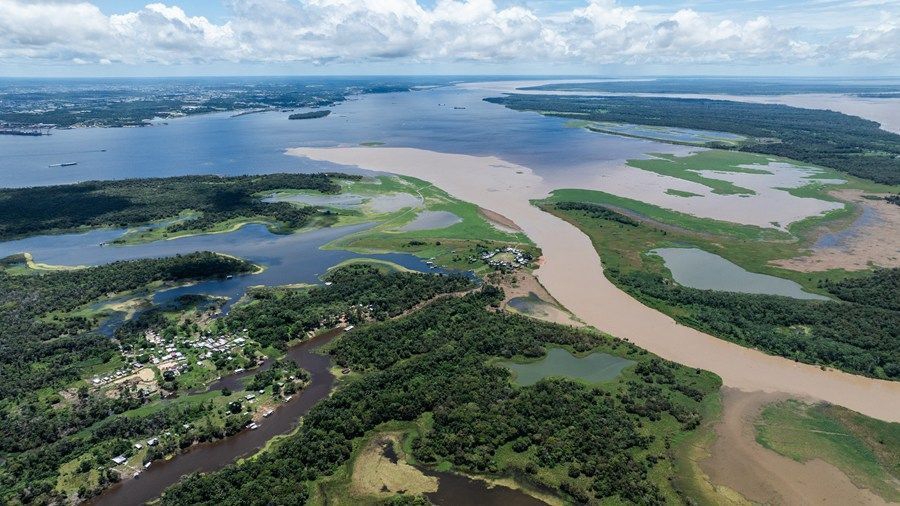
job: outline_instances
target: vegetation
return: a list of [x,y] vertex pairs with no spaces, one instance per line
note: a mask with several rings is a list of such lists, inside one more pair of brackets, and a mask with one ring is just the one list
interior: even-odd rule
[[[709,373],[687,369],[661,360],[628,344],[600,335],[484,309],[501,301],[502,292],[489,286],[476,293],[442,300],[397,319],[362,327],[335,342],[331,350],[337,364],[364,372],[311,410],[299,431],[260,455],[212,474],[192,476],[164,493],[162,504],[268,503],[301,505],[309,499],[308,483],[331,474],[347,462],[360,439],[387,421],[411,421],[427,415],[434,419],[430,429],[414,441],[412,450],[416,460],[432,465],[446,463],[469,473],[511,476],[548,487],[578,503],[607,497],[644,504],[660,504],[678,497],[667,480],[671,443],[700,423],[699,406],[717,390],[720,381]],[[490,357],[539,357],[550,344],[582,351],[596,349],[639,361],[620,381],[594,386],[563,380],[546,380],[530,387],[514,388],[508,370],[490,363]]]
[[288,120],[298,120],[311,119],[322,118],[328,116],[332,111],[325,109],[327,110],[319,110],[303,113],[296,113],[289,115]]
[[249,336],[264,346],[284,347],[287,342],[305,337],[308,333],[324,327],[333,327],[342,319],[351,324],[357,324],[370,319],[382,320],[396,316],[435,296],[469,289],[473,287],[472,281],[462,276],[437,276],[408,272],[392,272],[365,264],[350,264],[328,273],[323,279],[331,285],[313,287],[308,289],[260,288],[250,292],[251,303],[236,307],[227,320],[227,325],[234,329],[248,329]]
[[19,125],[51,124],[61,127],[113,127],[146,125],[153,118],[171,118],[226,111],[260,111],[291,108],[332,106],[355,94],[409,91],[413,80],[401,78],[384,81],[380,78],[267,78],[243,77],[219,81],[203,78],[106,80],[93,82],[82,80],[49,84],[45,82],[23,83],[4,91],[3,102],[0,106],[0,123]]
[[[821,289],[831,290],[844,301],[814,301],[775,296],[699,290],[675,284],[659,259],[643,254],[655,248],[689,243],[715,252],[709,245],[721,240],[727,244],[728,237],[706,237],[648,222],[625,226],[616,216],[581,209],[585,204],[545,204],[544,208],[573,223],[590,236],[605,266],[605,273],[613,282],[649,305],[665,311],[681,322],[730,341],[803,362],[832,366],[854,373],[895,380],[900,379],[900,313],[891,306],[900,298],[895,271],[883,271],[869,277],[835,283],[822,280]],[[761,243],[757,248],[770,246]]]
[[900,501],[900,489],[896,486],[900,476],[900,424],[875,420],[838,406],[819,404],[812,405],[792,400],[766,406],[756,423],[757,439],[761,444],[783,455],[802,462],[814,459],[822,459],[841,469],[857,486],[871,489],[886,500],[892,502]]
[[133,290],[155,282],[179,282],[250,271],[254,266],[244,261],[206,252],[168,258],[117,262],[103,266],[30,275],[12,275],[0,271],[0,399],[9,400],[31,395],[36,390],[51,386],[58,386],[78,378],[80,368],[94,360],[108,361],[114,355],[115,345],[108,339],[90,332],[97,322],[82,316],[65,317],[62,313],[74,310],[109,294]]
[[827,82],[812,80],[795,80],[789,83],[782,80],[735,78],[662,78],[649,80],[572,83],[556,83],[525,88],[529,90],[612,92],[623,93],[651,93],[655,94],[674,93],[745,95],[777,95],[807,93],[852,93],[864,96],[890,96],[898,91],[898,85],[884,84]]
[[[75,230],[80,228],[109,226],[122,227],[141,225],[156,221],[174,218],[189,210],[199,214],[161,226],[169,233],[208,229],[217,223],[237,218],[269,220],[291,230],[308,224],[318,212],[315,208],[297,206],[286,203],[263,203],[258,193],[288,188],[316,190],[325,193],[337,193],[341,188],[332,174],[271,174],[256,176],[188,176],[110,181],[94,181],[68,185],[10,189],[0,189],[0,241],[30,235]],[[359,176],[339,175],[343,178],[355,179]]]
[[485,100],[519,110],[535,111],[573,119],[674,127],[729,132],[750,137],[738,149],[746,151],[789,158],[845,172],[858,177],[885,184],[900,184],[900,135],[882,130],[876,122],[827,110],[795,108],[783,105],[747,103],[720,100],[617,96],[597,97],[583,97],[528,95],[510,95]]

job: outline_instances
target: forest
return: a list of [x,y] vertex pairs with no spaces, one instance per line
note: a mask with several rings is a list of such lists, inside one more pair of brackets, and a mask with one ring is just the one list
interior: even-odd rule
[[307,332],[336,325],[340,316],[345,315],[348,323],[357,324],[370,319],[381,320],[397,316],[424,300],[428,300],[438,295],[471,289],[474,285],[470,279],[461,275],[435,275],[400,272],[386,272],[374,266],[360,264],[346,266],[333,270],[322,278],[331,285],[313,287],[307,290],[276,288],[257,288],[248,293],[252,302],[236,307],[225,321],[234,330],[246,328],[253,339],[265,346],[273,345],[282,349],[287,341],[303,337]]
[[290,114],[288,118],[290,120],[296,120],[313,119],[322,118],[330,115],[331,111],[326,109],[327,110],[320,110],[303,113],[298,113]]
[[13,275],[0,270],[0,389],[0,399],[9,400],[25,397],[42,388],[59,386],[78,378],[79,370],[86,361],[110,359],[116,350],[115,345],[107,338],[91,332],[96,323],[82,316],[67,316],[63,314],[110,294],[136,289],[155,281],[178,282],[248,272],[254,267],[247,262],[206,252],[200,252],[176,257],[118,262],[84,269],[53,271],[23,275]]
[[[897,307],[900,296],[900,269],[882,269],[865,276],[821,283],[820,287],[832,293],[839,300],[827,301],[803,300],[780,296],[694,289],[674,283],[667,271],[644,255],[645,249],[635,251],[629,248],[652,248],[677,243],[678,237],[663,235],[663,242],[653,244],[652,224],[638,223],[624,228],[616,217],[592,212],[587,204],[556,204],[548,208],[574,223],[589,235],[604,262],[606,275],[616,284],[649,305],[661,308],[681,322],[727,340],[806,363],[833,367],[857,374],[900,381],[900,312]],[[647,234],[648,239],[636,239],[639,234]]]
[[760,95],[777,95],[811,93],[850,94],[875,97],[896,95],[900,88],[895,84],[829,81],[810,79],[780,80],[754,79],[704,78],[700,79],[684,78],[661,78],[659,79],[612,81],[602,82],[568,83],[556,83],[523,88],[525,90],[606,92],[616,93],[693,94]]
[[82,227],[130,227],[175,217],[187,210],[201,213],[199,217],[175,222],[167,226],[167,231],[203,230],[216,223],[239,217],[264,217],[292,229],[304,226],[318,211],[313,207],[303,207],[284,202],[263,203],[257,194],[278,189],[306,189],[338,194],[340,186],[333,178],[355,179],[359,176],[328,174],[296,174],[282,173],[253,176],[187,176],[86,182],[67,185],[6,189],[0,189],[0,241],[29,235],[76,230]]
[[[336,340],[330,351],[338,365],[362,371],[360,378],[340,384],[334,394],[312,409],[299,430],[265,453],[213,473],[189,477],[163,494],[163,505],[228,504],[305,504],[310,498],[310,483],[332,473],[349,459],[356,439],[390,420],[411,421],[430,413],[434,426],[414,442],[413,451],[419,461],[429,464],[447,460],[458,470],[477,474],[515,477],[536,486],[543,486],[574,502],[596,501],[603,498],[638,504],[659,504],[678,499],[665,477],[671,476],[669,439],[696,427],[702,420],[701,403],[719,388],[717,376],[665,362],[629,344],[599,334],[541,322],[495,310],[503,292],[491,285],[465,296],[440,299],[403,317],[360,327]],[[620,380],[597,386],[562,379],[544,380],[530,387],[513,387],[509,370],[491,363],[492,357],[541,357],[549,346],[565,346],[581,352],[596,350],[622,355],[640,362]],[[519,455],[515,464],[502,457],[509,450]]]
[[[171,281],[244,272],[253,267],[245,262],[208,253],[197,253],[180,257],[115,263],[86,269],[13,276],[0,272],[0,315],[3,319],[2,361],[3,389],[0,400],[0,503],[14,497],[24,502],[49,502],[60,495],[55,486],[62,464],[86,455],[86,465],[107,469],[111,457],[132,451],[131,440],[167,430],[175,434],[152,449],[150,457],[178,451],[195,443],[231,436],[248,423],[243,411],[223,416],[212,401],[161,404],[135,391],[111,398],[80,387],[75,398],[64,400],[56,391],[78,379],[86,364],[108,361],[119,354],[118,345],[129,346],[143,340],[144,331],[150,327],[159,332],[172,323],[152,308],[117,329],[114,340],[91,333],[95,321],[47,318],[49,313],[69,311],[112,292],[140,287],[152,281]],[[239,328],[249,324],[250,335],[282,348],[288,338],[306,337],[303,333],[288,336],[295,321],[312,323],[311,330],[338,320],[339,315],[364,308],[369,318],[389,318],[438,295],[473,288],[473,282],[465,277],[388,271],[365,265],[350,265],[333,270],[325,277],[332,284],[308,289],[260,289],[247,305],[238,305],[234,312],[216,321],[223,327]],[[279,359],[267,370],[254,374],[244,387],[253,391],[272,388],[290,374],[304,382],[309,376],[292,361]],[[116,472],[104,471],[96,484],[99,489],[118,479]],[[99,491],[89,484],[79,495],[84,499]],[[17,311],[6,311],[17,300],[28,301]],[[284,394],[295,393],[293,383],[284,386]],[[185,296],[184,305],[201,298]],[[201,394],[182,393],[185,398]],[[363,313],[355,313],[360,322]]]
[[[795,108],[783,105],[746,103],[722,100],[619,96],[587,97],[525,95],[508,95],[484,100],[521,111],[534,111],[573,119],[685,128],[736,133],[750,138],[737,148],[744,151],[784,157],[838,170],[854,176],[885,184],[900,184],[900,135],[882,130],[876,122],[827,110]],[[716,143],[713,147],[730,148]]]

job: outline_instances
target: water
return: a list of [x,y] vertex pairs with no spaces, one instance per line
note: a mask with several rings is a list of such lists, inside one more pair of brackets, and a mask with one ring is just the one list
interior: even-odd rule
[[838,248],[842,247],[866,229],[879,221],[879,217],[874,208],[864,205],[860,216],[856,218],[852,224],[845,229],[837,232],[829,233],[823,235],[818,238],[813,247],[816,249],[829,248]]
[[423,211],[418,213],[414,219],[398,230],[405,232],[446,228],[462,221],[462,219],[453,213],[448,211]]
[[441,506],[471,505],[488,506],[547,506],[544,502],[530,496],[520,491],[503,486],[490,486],[485,482],[449,472],[424,471],[426,475],[437,477],[439,481],[438,490],[433,493],[424,494],[432,503]]
[[264,266],[266,270],[257,274],[238,275],[228,279],[213,279],[156,292],[153,296],[153,303],[160,304],[169,302],[184,294],[202,294],[229,298],[222,311],[227,311],[249,287],[259,285],[280,285],[300,283],[317,283],[327,269],[343,261],[355,258],[371,258],[389,261],[417,271],[447,272],[439,269],[432,269],[421,259],[410,254],[395,253],[362,255],[342,250],[328,250],[321,247],[339,238],[370,228],[373,224],[368,223],[350,226],[320,229],[311,232],[283,235],[271,233],[263,224],[248,224],[233,232],[191,236],[136,245],[103,245],[125,233],[127,229],[101,229],[79,234],[45,235],[0,243],[0,258],[16,253],[29,252],[37,263],[69,266],[106,264],[114,261],[164,257],[198,251],[213,251],[240,257]]
[[[365,95],[335,106],[330,116],[312,121],[288,121],[288,113],[270,112],[233,117],[231,112],[176,119],[142,128],[97,128],[54,131],[51,136],[33,137],[0,136],[0,186],[10,187],[58,184],[94,179],[116,179],[132,177],[158,177],[189,174],[235,174],[295,171],[350,170],[345,167],[284,155],[285,148],[300,146],[329,146],[377,141],[389,146],[401,146],[472,155],[494,155],[532,168],[552,181],[572,181],[578,174],[595,174],[612,161],[641,157],[648,152],[682,152],[683,148],[646,140],[600,135],[581,129],[564,128],[566,120],[513,111],[481,100],[498,93],[481,90],[444,87],[414,92]],[[48,168],[59,161],[77,161],[77,166]]]
[[636,362],[604,353],[596,352],[584,357],[576,357],[566,350],[559,348],[551,348],[544,359],[524,364],[514,363],[503,364],[514,373],[516,384],[523,386],[530,386],[545,378],[552,377],[564,377],[594,383],[612,380],[618,376],[623,369]]
[[674,280],[679,284],[693,288],[755,294],[779,295],[801,299],[822,300],[829,300],[828,297],[803,291],[802,286],[795,282],[773,276],[749,272],[737,265],[717,255],[695,248],[661,248],[651,251],[663,258],[666,266],[671,272]]

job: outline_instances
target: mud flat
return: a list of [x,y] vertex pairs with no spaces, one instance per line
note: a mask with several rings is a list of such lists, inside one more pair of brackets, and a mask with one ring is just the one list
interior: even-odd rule
[[725,385],[747,391],[782,392],[838,404],[875,418],[900,422],[900,383],[872,379],[798,363],[739,346],[678,324],[671,318],[640,303],[616,287],[604,276],[598,255],[588,237],[575,227],[531,205],[529,200],[546,197],[548,190],[542,179],[527,168],[497,158],[450,154],[407,148],[384,148],[348,147],[344,148],[297,148],[288,150],[288,154],[317,160],[416,177],[431,182],[455,197],[495,211],[514,221],[543,251],[543,265],[535,272],[539,280],[553,297],[582,321],[612,335],[626,339],[665,358],[693,367],[707,369],[721,376]]
[[869,268],[873,265],[881,267],[900,267],[900,207],[882,200],[870,200],[862,197],[863,192],[856,190],[839,190],[830,193],[841,200],[855,203],[863,208],[863,212],[849,228],[840,232],[826,235],[810,250],[808,255],[771,262],[775,265],[803,272],[820,271],[830,269],[861,270]]
[[736,491],[753,503],[772,504],[831,504],[836,505],[857,504],[862,505],[887,504],[884,500],[869,490],[856,487],[845,474],[833,465],[818,459],[802,463],[783,456],[760,445],[755,438],[754,423],[765,405],[788,398],[784,394],[750,393],[725,388],[723,392],[724,407],[722,420],[716,426],[716,439],[710,449],[710,456],[699,463],[714,485],[724,486]]

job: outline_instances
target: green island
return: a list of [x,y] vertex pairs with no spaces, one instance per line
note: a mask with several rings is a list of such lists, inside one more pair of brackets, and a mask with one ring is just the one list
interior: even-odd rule
[[331,114],[331,110],[326,109],[322,110],[318,110],[309,112],[301,113],[294,113],[289,115],[288,118],[290,120],[298,120],[313,119],[322,118],[327,116]]
[[693,129],[734,133],[748,138],[739,144],[711,141],[705,145],[783,157],[837,170],[861,178],[884,184],[900,185],[900,135],[882,130],[876,122],[828,110],[799,108],[782,105],[748,103],[721,100],[623,96],[585,97],[513,94],[501,97],[486,98],[488,102],[500,104],[519,111],[531,111],[578,120]]

